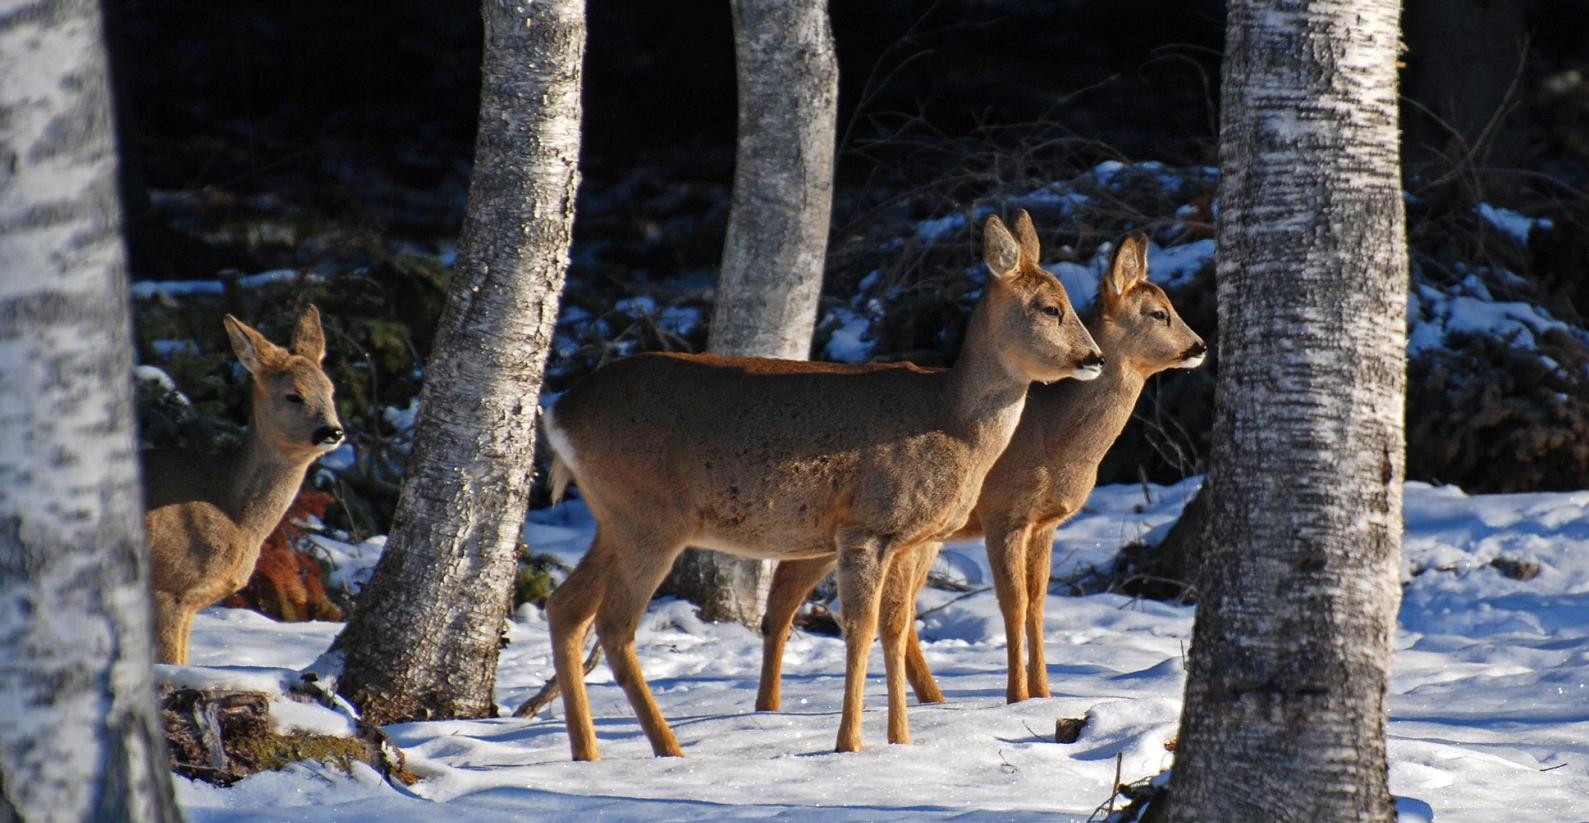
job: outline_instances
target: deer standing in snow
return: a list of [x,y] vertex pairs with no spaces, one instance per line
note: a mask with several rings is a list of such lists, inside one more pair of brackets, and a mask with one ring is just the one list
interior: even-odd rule
[[[1078,511],[1095,485],[1099,464],[1126,424],[1147,378],[1166,369],[1198,367],[1207,353],[1203,340],[1183,322],[1161,288],[1147,281],[1146,240],[1129,236],[1123,241],[1099,287],[1098,302],[1086,327],[1103,351],[1106,364],[1098,380],[1033,387],[1011,442],[987,475],[970,521],[947,540],[969,540],[984,535],[1007,638],[1008,656],[1007,701],[1050,696],[1043,644],[1043,623],[1055,529]],[[781,703],[780,680],[782,656],[795,612],[834,564],[831,557],[781,561],[774,575],[763,625],[764,655],[756,709],[777,712]],[[941,543],[935,543],[894,568],[885,597],[911,611]],[[941,702],[944,697],[928,671],[912,618],[906,652],[907,676],[921,702]]]
[[992,274],[971,319],[959,359],[952,369],[924,369],[907,364],[851,365],[677,354],[640,355],[610,364],[567,393],[546,416],[546,432],[554,450],[554,498],[574,478],[599,525],[593,545],[547,604],[553,650],[574,760],[599,759],[581,664],[581,643],[593,619],[605,656],[658,757],[682,753],[647,686],[635,652],[634,632],[656,588],[687,544],[767,559],[836,558],[847,648],[845,692],[836,749],[858,751],[866,658],[881,620],[888,689],[888,740],[909,743],[903,680],[906,629],[913,610],[884,605],[882,584],[891,565],[961,527],[971,513],[983,477],[1014,433],[1031,382],[1095,378],[1104,367],[1097,347],[1079,321],[1060,282],[1037,265],[1035,229],[1023,211],[1016,225],[1019,242],[996,216],[987,220],[984,258]]
[[249,429],[239,450],[219,456],[183,449],[146,450],[142,454],[146,512],[145,521],[150,553],[159,661],[185,665],[192,622],[198,611],[246,585],[258,558],[262,542],[278,524],[300,488],[309,465],[342,442],[343,435],[333,402],[333,385],[320,367],[326,348],[318,310],[310,305],[297,321],[289,349],[283,349],[229,314],[224,323],[236,356],[253,378]]

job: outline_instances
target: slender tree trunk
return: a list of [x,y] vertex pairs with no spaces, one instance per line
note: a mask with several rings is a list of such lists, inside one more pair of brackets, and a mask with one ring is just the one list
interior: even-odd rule
[[84,0],[39,4],[0,0],[0,219],[0,454],[0,820],[177,820],[151,672],[150,601],[133,421],[131,333],[116,187],[116,163],[102,24],[97,4]]
[[1407,267],[1398,155],[1396,77],[1398,0],[1231,0],[1223,76],[1218,281],[1221,359],[1209,486],[1210,521],[1171,796],[1172,821],[1391,821],[1395,815],[1387,784],[1385,696],[1399,594]]
[[[733,198],[709,337],[709,349],[720,354],[805,360],[809,354],[820,294],[831,213],[838,71],[826,0],[731,0],[736,42],[739,129]],[[773,564],[692,549],[682,555],[663,591],[682,595],[699,604],[705,617],[757,625],[764,610]]]
[[733,197],[709,338],[710,349],[720,354],[805,360],[809,354],[822,282],[831,212],[838,72],[826,0],[732,0],[738,74],[738,141]]
[[585,38],[584,0],[487,1],[482,4],[486,35],[480,122],[474,170],[459,259],[422,390],[416,446],[384,555],[338,643],[346,658],[339,689],[376,722],[495,715],[495,672],[531,480],[537,403],[568,260],[578,176],[581,72]]

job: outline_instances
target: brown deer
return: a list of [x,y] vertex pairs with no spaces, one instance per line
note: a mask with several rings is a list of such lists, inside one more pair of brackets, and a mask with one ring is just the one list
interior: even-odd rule
[[151,556],[151,577],[155,606],[159,661],[185,665],[192,621],[199,610],[245,586],[253,570],[263,541],[276,526],[298,492],[309,465],[342,442],[343,434],[333,402],[333,385],[320,367],[326,347],[318,310],[310,305],[297,320],[290,347],[284,350],[230,314],[223,320],[236,356],[253,377],[250,424],[241,448],[232,454],[214,455],[183,449],[146,450],[142,454],[146,511],[145,521]]
[[[946,539],[963,541],[985,535],[996,592],[1007,632],[1008,658],[1007,701],[1050,696],[1043,647],[1043,621],[1055,529],[1081,508],[1095,484],[1099,463],[1127,423],[1146,379],[1165,369],[1198,367],[1207,353],[1204,343],[1181,319],[1161,288],[1147,281],[1146,240],[1129,236],[1123,241],[1099,287],[1099,299],[1086,325],[1107,359],[1099,380],[1033,387],[1011,443],[986,476],[970,522]],[[756,709],[777,712],[781,701],[780,679],[782,656],[795,611],[834,564],[831,557],[781,561],[774,576],[763,626],[764,656]],[[941,543],[935,543],[894,568],[884,597],[911,611]],[[940,702],[944,699],[926,666],[912,617],[906,653],[907,675],[921,703]],[[1029,646],[1023,659],[1023,636]]]
[[[847,647],[846,684],[837,750],[859,750],[862,695],[869,648],[878,630],[883,581],[891,564],[962,526],[970,514],[982,479],[1015,430],[1030,382],[1096,377],[1104,366],[1098,349],[1073,312],[1062,284],[1037,265],[1035,230],[1024,211],[1017,223],[1018,241],[995,216],[985,226],[985,261],[992,274],[970,321],[960,357],[951,370],[903,365],[844,365],[703,355],[647,354],[609,364],[565,395],[545,417],[547,436],[554,449],[554,497],[574,478],[599,525],[592,547],[547,603],[554,655],[574,760],[599,759],[581,667],[581,643],[592,620],[609,664],[658,756],[680,756],[679,745],[650,693],[636,657],[633,634],[655,590],[686,544],[752,557],[778,559],[836,557]],[[888,690],[888,740],[909,743],[903,687],[904,609],[881,609]]]

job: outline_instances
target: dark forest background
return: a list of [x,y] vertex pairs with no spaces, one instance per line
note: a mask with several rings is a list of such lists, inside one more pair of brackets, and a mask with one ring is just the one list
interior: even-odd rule
[[[241,409],[217,319],[223,310],[258,318],[268,334],[284,330],[294,304],[312,299],[327,310],[339,393],[361,463],[340,480],[356,533],[382,529],[400,467],[402,431],[382,409],[403,407],[414,393],[462,217],[473,149],[481,36],[478,6],[465,2],[111,0],[109,6],[133,280],[222,279],[229,285],[222,301],[138,300],[140,359],[164,367],[195,402],[196,415],[143,396],[144,442],[223,441]],[[968,300],[965,269],[978,260],[974,231],[903,245],[918,221],[1002,205],[1004,196],[1075,177],[1105,160],[1163,163],[1178,183],[1147,174],[1078,214],[1036,214],[1049,260],[1090,260],[1099,245],[1144,228],[1166,245],[1211,234],[1223,4],[1214,0],[1087,2],[872,0],[830,4],[840,63],[839,168],[825,301],[832,308],[875,297],[887,308],[868,330],[872,357],[943,364],[953,357]],[[1480,272],[1510,299],[1526,300],[1582,330],[1589,300],[1589,3],[1408,0],[1405,22],[1404,118],[1414,276],[1439,285]],[[735,81],[729,5],[723,2],[589,2],[583,173],[564,320],[548,379],[552,393],[611,357],[648,348],[700,348],[725,226],[735,138]],[[1582,378],[1545,373],[1501,340],[1459,339],[1411,365],[1409,476],[1481,491],[1589,486],[1589,405]],[[1103,471],[1101,481],[1170,480],[1199,471],[1211,411],[1212,369],[1155,384]],[[1552,221],[1521,245],[1496,236],[1473,211],[1483,201]],[[1174,296],[1188,322],[1212,342],[1215,322],[1210,267]],[[281,288],[238,289],[232,275],[290,268],[304,277]],[[1582,339],[1543,340],[1553,363],[1589,364]],[[155,341],[196,338],[197,350],[174,356]],[[835,322],[825,316],[813,352],[819,356]]]

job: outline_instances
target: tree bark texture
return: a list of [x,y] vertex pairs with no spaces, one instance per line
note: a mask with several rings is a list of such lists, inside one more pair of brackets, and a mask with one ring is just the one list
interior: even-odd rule
[[0,0],[0,433],[0,676],[0,820],[178,821],[152,679],[151,615],[133,413],[131,331],[116,185],[116,162],[102,23],[98,5],[88,0],[32,3]]
[[1171,796],[1172,821],[1391,821],[1396,817],[1387,783],[1385,696],[1400,589],[1407,262],[1398,152],[1396,78],[1398,0],[1233,0],[1229,6],[1223,76],[1218,281],[1221,357],[1213,451],[1207,488],[1211,513]]
[[[738,142],[732,203],[709,335],[709,350],[719,354],[804,360],[808,357],[818,310],[830,220],[836,134],[837,64],[826,0],[731,0],[735,34],[738,89]],[[693,549],[682,554],[663,590],[697,602],[705,618],[759,625],[775,564]]]
[[475,163],[459,258],[421,395],[416,445],[384,554],[338,643],[346,661],[338,688],[374,722],[495,715],[495,671],[531,482],[537,404],[568,261],[578,179],[581,74],[585,39],[584,0],[487,0],[482,5],[486,36],[480,121]]
[[709,349],[718,354],[805,360],[809,355],[823,276],[831,212],[838,71],[826,0],[732,0],[738,87],[738,139],[732,203],[709,336]]

